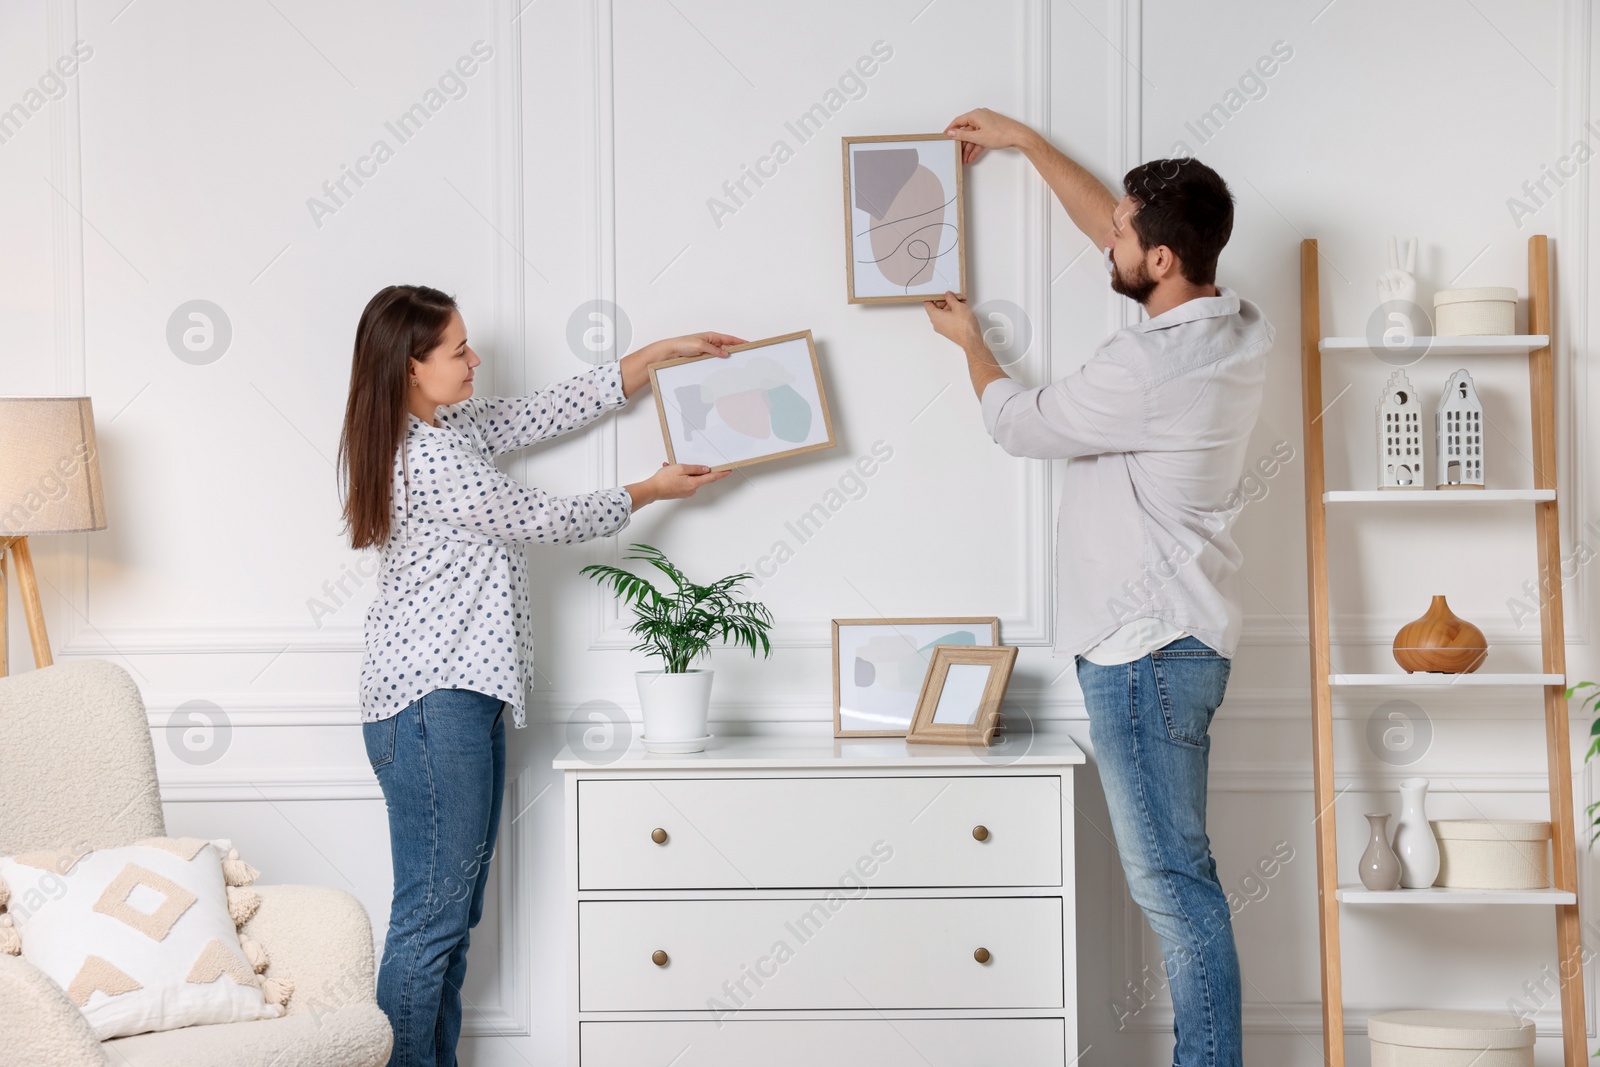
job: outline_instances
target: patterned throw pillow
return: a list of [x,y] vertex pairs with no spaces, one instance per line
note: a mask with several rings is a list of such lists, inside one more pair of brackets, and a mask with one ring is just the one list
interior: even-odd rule
[[0,952],[16,952],[55,981],[78,1007],[101,1039],[186,1026],[277,1018],[293,989],[286,980],[261,977],[269,962],[257,944],[237,932],[260,905],[256,892],[248,887],[259,872],[241,861],[227,839],[149,838],[130,846],[89,850],[73,848],[0,857]]

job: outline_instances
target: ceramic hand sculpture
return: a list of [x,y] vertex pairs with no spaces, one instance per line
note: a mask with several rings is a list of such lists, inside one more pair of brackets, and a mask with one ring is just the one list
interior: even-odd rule
[[1391,235],[1388,241],[1389,268],[1378,275],[1377,288],[1380,305],[1403,304],[1402,308],[1392,308],[1386,313],[1385,320],[1389,324],[1383,334],[1384,344],[1389,347],[1403,348],[1411,344],[1418,331],[1415,276],[1416,238],[1411,238],[1406,242],[1405,263],[1403,269],[1400,264],[1396,237]]

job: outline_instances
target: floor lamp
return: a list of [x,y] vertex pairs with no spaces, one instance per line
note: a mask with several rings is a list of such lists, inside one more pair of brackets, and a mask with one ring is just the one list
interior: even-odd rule
[[9,560],[23,604],[36,667],[50,666],[53,662],[29,546],[29,536],[92,531],[107,528],[90,397],[0,397],[0,677],[8,674],[9,602],[6,573]]

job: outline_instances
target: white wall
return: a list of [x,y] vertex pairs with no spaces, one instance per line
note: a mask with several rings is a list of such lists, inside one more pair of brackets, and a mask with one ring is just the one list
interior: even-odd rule
[[[1526,236],[1547,232],[1555,249],[1565,550],[1595,542],[1586,447],[1591,166],[1519,226],[1505,203],[1589,133],[1594,25],[1583,0],[1183,4],[1174,0],[741,4],[716,0],[500,0],[454,5],[37,1],[0,7],[0,108],[18,101],[81,38],[93,53],[0,149],[1,393],[89,393],[95,400],[110,529],[40,541],[34,546],[57,656],[106,656],[130,669],[146,695],[172,831],[231,835],[268,878],[351,888],[383,929],[389,893],[385,812],[361,745],[356,706],[367,561],[341,544],[333,467],[355,319],[370,293],[390,282],[423,282],[456,293],[485,366],[481,391],[510,394],[585,369],[567,341],[569,316],[586,300],[610,299],[628,315],[633,342],[705,328],[755,337],[814,330],[841,446],[730,478],[689,503],[645,509],[621,538],[655,543],[702,577],[760,566],[759,594],[780,618],[771,660],[717,653],[716,730],[825,730],[829,714],[828,619],[858,615],[997,614],[1022,653],[1006,711],[1089,741],[1069,662],[1049,656],[1054,485],[1049,465],[1012,460],[986,441],[957,352],[932,334],[919,307],[847,307],[839,229],[839,136],[932,130],[980,103],[1031,120],[1110,185],[1139,160],[1189,150],[1230,180],[1238,216],[1218,279],[1262,305],[1280,337],[1253,452],[1294,449],[1240,516],[1248,623],[1214,739],[1210,825],[1222,883],[1238,894],[1250,1061],[1312,1065],[1320,1052],[1308,709],[1298,340],[1300,239],[1320,240],[1324,333],[1362,332],[1390,232],[1419,236],[1419,290],[1526,282]],[[612,605],[575,571],[620,546],[531,549],[540,676],[528,730],[514,733],[497,876],[467,982],[471,1063],[555,1062],[561,1051],[559,793],[549,766],[564,720],[589,699],[634,708],[631,644]],[[1534,570],[1530,521],[1510,509],[1450,517],[1411,511],[1332,525],[1335,626],[1348,669],[1381,668],[1392,633],[1437,591],[1484,627],[1507,670],[1535,663],[1538,635],[1508,608]],[[1019,158],[992,155],[968,173],[971,281],[977,300],[1006,299],[1024,308],[1037,341],[1015,371],[1030,384],[1070,371],[1135,309],[1109,292],[1097,255]],[[1433,739],[1413,765],[1382,762],[1364,740],[1369,716],[1389,694],[1340,701],[1336,718],[1342,880],[1353,879],[1365,810],[1397,807],[1397,779],[1420,772],[1435,781],[1434,817],[1546,813],[1541,721],[1535,696],[1501,692],[1417,699]],[[1547,912],[1421,914],[1345,911],[1345,996],[1353,1032],[1372,1010],[1427,1002],[1502,1008],[1555,957]],[[1171,1002],[1124,999],[1160,955],[1122,883],[1092,768],[1080,793],[1080,1010],[1088,1063],[1156,1062],[1170,1044]],[[656,419],[647,399],[589,432],[516,457],[506,469],[551,490],[576,491],[644,477],[662,458]],[[1381,365],[1352,359],[1331,368],[1329,486],[1364,487]],[[1493,367],[1477,376],[1488,407],[1490,484],[1528,485],[1526,376]],[[194,298],[223,308],[233,341],[214,363],[191,365],[167,347],[168,317]],[[880,439],[894,456],[803,545],[784,529]],[[786,128],[879,41],[893,54],[806,144]],[[492,53],[406,144],[385,128],[477,43]],[[1571,672],[1594,678],[1595,573],[1583,566],[1566,588]],[[205,759],[181,758],[165,725],[190,700],[219,707],[229,729]],[[719,225],[706,203],[782,138],[794,156]],[[306,203],[383,138],[394,156],[320,217]],[[1243,102],[1229,91],[1278,42],[1293,53]],[[1283,840],[1295,857],[1264,885],[1247,876]],[[1540,1013],[1540,1064],[1558,1062],[1558,1018]],[[1189,127],[1217,103],[1237,108],[1202,144]],[[1416,384],[1434,390],[1452,367],[1424,365]],[[25,633],[12,625],[12,663],[28,663]],[[1594,790],[1576,774],[1579,812]],[[793,558],[764,564],[782,539]]]

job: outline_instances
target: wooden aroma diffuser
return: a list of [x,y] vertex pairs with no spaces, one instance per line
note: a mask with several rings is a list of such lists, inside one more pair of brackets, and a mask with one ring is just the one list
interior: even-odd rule
[[1393,641],[1393,654],[1396,661],[1406,672],[1471,673],[1481,666],[1487,654],[1487,644],[1483,632],[1473,624],[1455,615],[1449,608],[1445,596],[1434,596],[1429,609],[1424,615],[1401,627]]

